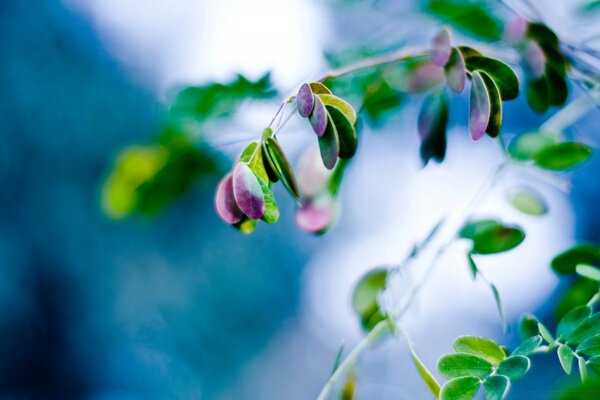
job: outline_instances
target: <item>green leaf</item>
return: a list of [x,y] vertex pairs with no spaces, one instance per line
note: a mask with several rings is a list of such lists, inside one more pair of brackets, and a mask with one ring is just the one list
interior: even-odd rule
[[[261,189],[263,193],[265,205],[265,210],[264,214],[261,219],[269,224],[273,224],[277,222],[279,218],[280,214],[279,209],[273,194],[269,188],[267,183],[265,183],[261,177],[258,177],[258,181],[260,185]],[[258,153],[261,152],[259,147]]]
[[538,322],[538,328],[539,332],[543,339],[547,341],[550,344],[554,342],[554,339],[552,335],[547,328],[543,324]]
[[532,315],[528,314],[521,317],[518,324],[519,328],[519,335],[523,340],[539,334],[540,333],[539,328],[539,321]]
[[217,83],[213,83],[201,86],[188,87],[179,92],[176,97],[171,109],[172,114],[178,117],[192,117],[203,123],[207,122],[213,118],[224,117],[233,113],[241,102],[248,98],[255,99],[266,99],[274,97],[278,94],[272,87],[269,74],[268,73],[255,82],[250,81],[242,75],[238,75],[235,80],[225,84]]
[[592,310],[588,305],[584,305],[575,308],[568,312],[560,321],[557,328],[557,338],[560,339],[564,338],[568,339],[573,331],[584,321],[591,316]]
[[527,215],[536,216],[540,216],[546,214],[548,210],[547,204],[546,203],[539,193],[529,188],[520,188],[509,193],[509,200],[513,207]]
[[520,161],[525,161],[532,160],[535,155],[536,154],[545,148],[556,144],[556,140],[551,133],[541,132],[528,132],[517,136],[510,142],[508,149],[510,156],[514,159]]
[[284,186],[293,198],[298,201],[300,198],[299,192],[294,174],[290,164],[278,143],[274,138],[268,137],[262,142],[263,149],[270,167],[277,175],[282,182]]
[[587,339],[577,346],[576,350],[577,352],[589,356],[595,356],[600,355],[600,335],[596,335]]
[[537,42],[541,45],[544,45],[553,48],[559,48],[559,40],[556,34],[549,28],[545,24],[537,22],[529,22],[526,34],[527,37]]
[[482,39],[494,41],[501,39],[503,30],[501,22],[493,15],[488,12],[488,8],[485,2],[470,2],[446,0],[430,0],[425,6],[425,11],[436,17],[442,21],[451,25],[464,33],[477,36]]
[[600,376],[600,356],[592,356],[587,362],[587,363],[594,372],[596,374]]
[[584,384],[588,379],[588,374],[586,366],[586,363],[584,359],[580,357],[577,361],[578,361],[578,365],[580,373],[581,380]]
[[578,306],[586,304],[599,290],[599,283],[585,278],[580,278],[571,285],[565,292],[559,301],[555,311],[556,320],[561,318],[572,309]]
[[567,338],[567,343],[572,344],[578,344],[584,341],[589,338],[600,334],[600,313],[596,313],[590,317],[585,320],[574,329]]
[[561,253],[554,257],[551,263],[552,269],[559,274],[571,274],[576,272],[577,265],[582,264],[594,264],[600,262],[600,247],[590,244],[584,244],[575,246]]
[[493,283],[489,283],[489,286],[492,291],[497,308],[501,320],[503,332],[505,332],[506,334],[507,326],[506,317],[504,311],[503,305],[501,297],[497,288]]
[[517,226],[500,226],[494,226],[484,230],[473,239],[473,252],[479,254],[494,254],[511,250],[519,245],[525,238],[525,233]]
[[526,98],[531,109],[538,113],[544,113],[550,108],[550,90],[548,81],[544,75],[542,77],[534,79],[528,79],[526,82]]
[[329,113],[331,120],[335,126],[339,141],[339,157],[345,159],[353,157],[357,149],[358,141],[357,133],[355,127],[341,110],[335,106],[327,105],[326,108]]
[[466,376],[485,377],[491,373],[493,369],[493,365],[487,360],[475,355],[466,353],[455,353],[442,356],[438,362],[437,367],[441,374],[448,379]]
[[466,353],[478,356],[488,361],[494,365],[496,365],[503,361],[506,357],[505,353],[500,346],[493,341],[482,337],[470,336],[460,336],[454,341],[453,346],[454,350],[459,353]]
[[269,182],[269,177],[265,168],[265,160],[263,160],[263,153],[260,144],[257,142],[252,142],[245,148],[239,158],[240,162],[246,162],[252,171],[261,179],[265,182]]
[[420,359],[415,352],[413,347],[409,342],[409,347],[411,354],[413,362],[419,374],[427,387],[430,391],[435,397],[437,399],[440,393],[440,385],[432,374]]
[[557,352],[560,363],[563,369],[567,375],[570,375],[574,358],[574,354],[572,350],[569,346],[565,345],[560,345]]
[[330,94],[319,94],[318,96],[322,101],[325,106],[332,106],[338,108],[346,117],[350,122],[353,126],[356,122],[357,118],[356,112],[351,105],[344,100],[334,95]]
[[588,159],[591,155],[592,151],[591,148],[583,144],[574,142],[565,142],[546,147],[534,155],[534,160],[537,166],[544,169],[559,171],[565,170],[574,167]]
[[327,169],[332,170],[335,166],[337,162],[340,149],[340,144],[337,130],[329,114],[327,116],[328,122],[324,134],[318,138],[320,152],[323,163]]
[[460,238],[475,240],[476,237],[486,230],[493,227],[501,226],[500,222],[496,220],[492,220],[486,219],[487,220],[482,220],[468,221],[461,229],[459,233]]
[[529,358],[525,356],[519,355],[515,355],[507,358],[500,364],[496,371],[496,374],[503,375],[507,377],[512,380],[518,379],[525,375],[529,369],[531,364]]
[[472,400],[480,386],[480,382],[479,378],[471,376],[466,376],[454,379],[453,379],[446,382],[441,389],[439,400]]
[[472,253],[468,252],[467,255],[468,262],[473,279],[476,279],[479,270],[473,258],[473,257]]
[[508,378],[504,376],[500,375],[494,375],[485,379],[484,384],[485,391],[486,395],[486,400],[501,400],[505,398],[508,392],[510,386],[510,382]]
[[[375,269],[370,271],[361,278],[354,289],[352,297],[352,304],[355,311],[361,319],[363,328],[367,329],[371,326],[384,319],[379,307],[378,298],[379,294],[385,289],[388,271],[385,269]],[[374,321],[374,316],[378,320]]]
[[589,265],[584,264],[580,264],[576,266],[576,272],[581,276],[595,281],[599,281],[600,283],[600,269],[596,267]]
[[434,95],[425,98],[418,116],[418,130],[421,143],[420,150],[421,160],[425,166],[431,158],[440,162],[444,159],[446,151],[446,133],[448,114],[448,102],[447,95],[443,93]]
[[547,82],[549,90],[550,96],[550,104],[555,106],[559,106],[563,105],[566,101],[568,97],[568,88],[566,80],[564,76],[558,72],[554,67],[547,63],[545,71],[545,78]]
[[511,100],[517,98],[519,93],[519,81],[515,73],[509,66],[502,62],[492,58],[480,56],[471,56],[465,59],[466,67],[468,71],[482,71],[491,77],[496,84],[500,92],[501,97],[503,101]]
[[485,132],[491,137],[497,137],[500,133],[502,122],[502,102],[498,86],[496,84],[488,74],[482,71],[481,76],[486,87],[489,98],[490,110],[490,115],[487,127]]
[[528,356],[534,352],[542,342],[543,338],[539,335],[535,335],[530,337],[524,341],[513,351],[511,355],[519,355]]
[[336,355],[336,357],[333,365],[332,370],[330,375],[333,375],[338,368],[342,360],[342,358],[344,350],[344,344],[342,344],[339,349]]

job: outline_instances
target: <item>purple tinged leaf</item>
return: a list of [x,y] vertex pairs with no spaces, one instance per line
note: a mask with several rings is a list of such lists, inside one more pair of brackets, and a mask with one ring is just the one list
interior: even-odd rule
[[486,131],[487,134],[492,137],[497,137],[500,133],[502,122],[502,101],[498,87],[493,79],[489,75],[482,71],[480,71],[481,76],[485,84],[487,90],[490,106],[490,115]]
[[444,69],[428,62],[420,65],[411,71],[406,83],[405,91],[409,93],[416,93],[423,92],[442,82],[444,78]]
[[265,202],[263,193],[258,179],[246,163],[238,163],[235,168],[233,174],[233,190],[236,203],[242,212],[250,218],[255,219],[261,219],[265,212]]
[[339,140],[336,128],[334,124],[329,115],[327,115],[328,121],[325,132],[323,136],[319,137],[319,146],[322,160],[326,168],[330,170],[334,168],[337,161],[340,147]]
[[544,74],[546,63],[546,57],[540,45],[533,41],[527,41],[526,45],[525,45],[523,57],[528,70],[534,78],[540,78]]
[[312,113],[309,118],[311,124],[316,134],[320,137],[324,135],[327,129],[328,121],[328,114],[326,110],[325,106],[322,100],[318,96],[314,96],[314,108]]
[[457,93],[461,93],[464,89],[466,82],[466,68],[464,60],[462,55],[460,51],[456,48],[452,48],[450,58],[445,68],[445,73],[447,81],[449,86],[453,91]]
[[299,90],[297,97],[297,105],[298,111],[301,117],[305,118],[309,116],[312,112],[315,102],[314,95],[308,83],[304,83]]
[[243,219],[244,215],[237,205],[235,199],[233,189],[233,183],[232,174],[228,173],[220,182],[217,189],[215,199],[215,204],[217,212],[224,221],[230,224],[235,224],[239,222]]
[[450,32],[446,28],[442,28],[437,34],[434,38],[432,44],[431,57],[432,63],[440,67],[444,67],[448,62],[450,58],[451,50]]
[[472,75],[472,85],[470,99],[470,114],[469,127],[472,139],[476,141],[482,137],[487,128],[490,116],[491,109],[489,97],[485,84],[479,72],[475,71]]
[[335,212],[335,200],[328,198],[327,201],[321,201],[315,202],[307,201],[296,211],[296,222],[300,228],[306,231],[314,233],[323,233],[332,223]]
[[504,38],[506,42],[514,44],[520,42],[524,38],[527,31],[528,26],[528,22],[524,19],[520,17],[516,17],[505,25]]

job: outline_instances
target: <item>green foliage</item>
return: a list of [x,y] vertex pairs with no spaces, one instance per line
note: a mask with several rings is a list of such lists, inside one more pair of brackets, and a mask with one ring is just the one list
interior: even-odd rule
[[482,71],[486,73],[492,79],[499,89],[502,100],[505,101],[515,99],[519,93],[519,81],[514,71],[509,66],[502,62],[492,58],[481,56],[470,56],[465,58],[466,67],[469,72]]
[[525,238],[525,233],[521,228],[515,225],[511,226],[505,225],[498,221],[488,220],[481,220],[479,221],[469,222],[465,224],[459,233],[459,237],[472,240],[473,244],[472,253],[484,255],[500,253],[511,250],[519,245]]
[[600,247],[590,244],[581,244],[568,249],[554,257],[551,263],[552,269],[559,274],[572,274],[576,272],[576,266],[580,264],[595,264],[600,262]]
[[275,137],[268,136],[263,137],[262,146],[263,154],[268,164],[269,168],[275,174],[276,179],[280,180],[288,192],[294,199],[299,200],[300,196],[294,173],[291,165]]
[[409,347],[411,354],[412,359],[419,374],[422,379],[429,390],[435,397],[436,399],[439,398],[441,389],[440,385],[436,379],[421,360],[418,356],[414,350],[411,344],[409,342]]
[[448,99],[446,94],[442,92],[427,97],[422,104],[420,112],[418,116],[418,130],[421,141],[420,153],[423,164],[426,165],[432,158],[437,161],[442,162],[445,156],[447,141],[446,136],[446,132],[448,116]]
[[425,10],[433,16],[450,25],[464,33],[476,36],[481,39],[494,41],[501,39],[503,30],[502,24],[495,16],[490,13],[488,4],[484,1],[468,1],[470,2],[455,0],[430,0],[425,6]]
[[528,215],[535,216],[540,216],[546,214],[548,210],[548,207],[545,201],[539,193],[530,188],[520,188],[516,190],[509,192],[509,201],[516,209]]
[[352,297],[352,306],[359,317],[362,325],[365,330],[370,330],[379,322],[385,319],[385,315],[380,308],[378,298],[380,294],[386,286],[388,270],[379,268],[370,271],[361,278],[354,289]]
[[542,150],[557,143],[555,136],[551,133],[543,132],[528,132],[517,136],[509,143],[508,150],[509,154],[514,160],[521,161],[526,161],[533,160],[536,154]]
[[559,171],[569,169],[581,163],[589,158],[591,154],[591,148],[581,143],[569,142],[564,142],[545,147],[534,155],[534,160],[537,166],[545,169]]

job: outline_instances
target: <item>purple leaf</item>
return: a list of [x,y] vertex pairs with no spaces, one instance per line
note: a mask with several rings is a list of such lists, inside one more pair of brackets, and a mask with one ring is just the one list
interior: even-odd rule
[[265,209],[265,204],[263,192],[257,178],[247,164],[243,163],[237,163],[233,173],[233,190],[235,199],[238,206],[244,214],[253,219],[260,219],[264,215]]
[[452,47],[450,58],[445,68],[445,72],[447,81],[449,86],[453,91],[457,93],[461,93],[464,89],[466,81],[466,68],[464,60],[462,55],[458,49]]
[[506,24],[504,32],[504,38],[506,42],[513,44],[520,42],[525,36],[528,26],[528,22],[524,19],[520,17],[517,17],[512,20]]
[[314,96],[314,108],[312,113],[309,118],[311,124],[316,134],[320,137],[324,135],[327,129],[328,121],[328,115],[324,104],[322,100],[318,96]]
[[232,173],[228,173],[220,182],[217,189],[215,199],[215,204],[217,212],[224,221],[230,224],[235,224],[241,221],[244,216],[242,212],[236,204],[233,189]]
[[487,128],[490,116],[491,108],[488,93],[484,82],[479,72],[475,71],[472,75],[472,85],[470,99],[470,114],[469,127],[472,139],[476,141],[482,137]]
[[297,105],[298,111],[301,117],[305,118],[309,116],[312,112],[315,103],[314,99],[314,95],[308,83],[304,83],[299,90],[297,97]]
[[442,28],[434,38],[432,44],[431,57],[432,63],[440,67],[444,67],[448,62],[450,57],[451,49],[450,33],[446,28]]
[[405,85],[404,90],[409,93],[418,93],[426,91],[430,89],[444,80],[444,69],[428,62],[419,65],[411,71]]
[[532,76],[536,78],[540,78],[544,74],[546,62],[546,57],[540,45],[533,41],[527,41],[524,51],[523,57],[528,70],[531,72]]
[[334,201],[330,200],[325,204],[316,204],[312,202],[306,202],[296,211],[296,221],[299,227],[304,230],[315,233],[322,233],[329,227],[332,222],[334,214]]

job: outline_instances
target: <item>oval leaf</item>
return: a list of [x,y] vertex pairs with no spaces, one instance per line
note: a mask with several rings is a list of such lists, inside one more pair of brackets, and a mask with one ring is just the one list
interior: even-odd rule
[[270,137],[263,141],[263,149],[270,167],[277,175],[287,190],[294,199],[299,200],[300,197],[294,174],[290,164],[278,143],[274,138]]
[[493,254],[508,251],[518,246],[525,238],[525,234],[518,226],[495,226],[485,230],[476,236],[473,241],[473,252],[479,254]]
[[356,130],[354,126],[340,109],[334,106],[328,105],[326,107],[336,130],[339,141],[339,152],[338,156],[341,158],[346,159],[353,157],[356,151],[358,143],[358,139]]
[[419,374],[427,387],[434,396],[438,399],[440,392],[440,386],[436,379],[417,355],[413,348],[409,342],[409,347],[411,354],[413,362]]
[[590,265],[582,264],[581,264],[576,266],[576,271],[580,276],[596,281],[600,282],[600,269],[596,267]]
[[528,79],[526,82],[526,98],[528,103],[532,110],[538,113],[544,113],[549,109],[550,105],[550,89],[547,81],[543,75],[542,77],[535,79]]
[[525,375],[529,369],[531,364],[529,358],[525,356],[519,355],[515,355],[507,358],[500,364],[496,371],[496,374],[503,375],[507,377],[512,380],[518,379]]
[[372,321],[374,315],[381,314],[379,309],[378,298],[379,294],[385,289],[387,280],[387,269],[379,268],[367,272],[359,281],[354,289],[352,297],[352,306],[360,318],[364,328]]
[[487,91],[486,86],[479,72],[474,72],[472,76],[472,85],[470,99],[470,111],[469,128],[472,139],[476,141],[480,139],[486,131],[490,117],[491,107],[489,99],[489,95]]
[[452,48],[449,60],[445,67],[445,73],[447,81],[449,86],[453,91],[457,93],[461,93],[464,89],[466,82],[466,68],[464,60],[462,55],[460,51],[456,48]]
[[277,205],[276,201],[272,192],[266,183],[259,177],[258,181],[261,187],[265,202],[265,210],[262,220],[269,224],[273,224],[277,222],[280,216],[279,209]]
[[530,337],[527,339],[513,351],[511,355],[519,355],[528,356],[534,352],[542,342],[543,338],[539,335],[535,335]]
[[571,274],[576,272],[577,265],[582,264],[594,264],[600,262],[600,247],[589,244],[585,244],[581,245],[578,245],[567,250],[554,257],[551,263],[551,266],[554,271],[559,274]]
[[478,56],[472,56],[465,60],[467,70],[472,71],[483,71],[491,77],[498,87],[501,97],[503,101],[515,99],[519,93],[519,81],[513,70],[507,65],[501,61],[486,57]]
[[448,379],[459,377],[468,376],[483,377],[489,375],[493,369],[492,363],[476,355],[465,353],[455,353],[442,356],[438,362],[437,367],[441,374]]
[[337,131],[335,126],[330,116],[326,115],[328,120],[324,134],[320,136],[318,140],[321,157],[326,168],[330,170],[334,168],[338,158],[339,151],[340,145]]
[[546,214],[548,210],[546,203],[540,194],[529,188],[518,188],[520,189],[509,191],[509,200],[512,206],[525,214],[533,216],[540,216]]
[[456,352],[476,355],[488,361],[494,365],[496,365],[503,361],[506,357],[506,355],[500,346],[493,341],[482,337],[470,336],[461,336],[456,339],[453,344],[453,347]]
[[551,133],[539,132],[528,132],[515,137],[510,143],[508,150],[512,158],[516,160],[523,161],[532,160],[535,154],[536,154],[545,148],[555,144],[556,140]]
[[591,148],[583,144],[574,142],[564,142],[546,147],[534,155],[534,160],[537,166],[545,169],[558,171],[568,169],[576,166],[589,158],[592,152]]
[[446,28],[442,28],[436,35],[433,40],[432,44],[431,57],[432,63],[440,67],[443,67],[447,64],[450,57],[451,49],[450,33]]
[[479,378],[471,376],[466,376],[447,381],[443,386],[440,392],[439,400],[472,400],[480,386],[480,382]]
[[600,335],[596,335],[589,338],[582,342],[576,349],[577,352],[589,356],[595,356],[600,355]]
[[338,97],[331,94],[321,94],[316,97],[322,100],[323,104],[327,106],[333,106],[339,109],[346,117],[350,122],[353,126],[356,122],[357,118],[356,112],[352,106],[348,103],[342,99]]
[[240,162],[236,166],[233,173],[233,190],[236,203],[242,212],[250,218],[255,219],[260,219],[264,215],[265,209],[265,205],[264,196],[257,177],[248,166],[247,164]]
[[508,392],[510,384],[509,378],[501,375],[495,375],[487,378],[484,382],[484,387],[486,395],[486,400],[500,400],[504,399]]
[[313,98],[315,99],[313,111],[309,118],[310,122],[315,133],[320,137],[324,135],[327,129],[328,121],[328,114],[326,110],[325,106],[323,102],[318,95]]
[[297,97],[297,105],[298,111],[301,117],[305,118],[311,115],[315,102],[313,93],[310,87],[306,82],[300,88]]
[[438,161],[442,161],[445,157],[447,142],[446,135],[446,131],[448,115],[448,100],[445,94],[433,95],[426,98],[423,103],[418,116],[418,130],[421,141],[420,153],[424,166],[432,158]]
[[226,222],[230,224],[235,224],[241,221],[244,216],[242,212],[236,204],[233,189],[233,181],[232,174],[228,173],[220,182],[217,189],[215,199],[215,207],[220,217]]
[[559,339],[564,338],[568,338],[571,333],[588,318],[592,315],[592,310],[590,306],[584,305],[575,308],[568,312],[560,321],[557,328],[557,336]]
[[566,374],[570,375],[574,358],[574,354],[572,350],[569,346],[565,345],[560,345],[557,352],[558,357],[561,365]]
[[571,332],[566,339],[568,344],[577,344],[581,343],[587,339],[594,336],[600,334],[600,313],[597,313],[586,319]]
[[500,97],[500,93],[498,87],[492,78],[484,72],[481,72],[481,76],[485,84],[489,96],[490,110],[490,116],[486,130],[486,132],[491,137],[497,137],[500,133],[502,122],[502,101]]

